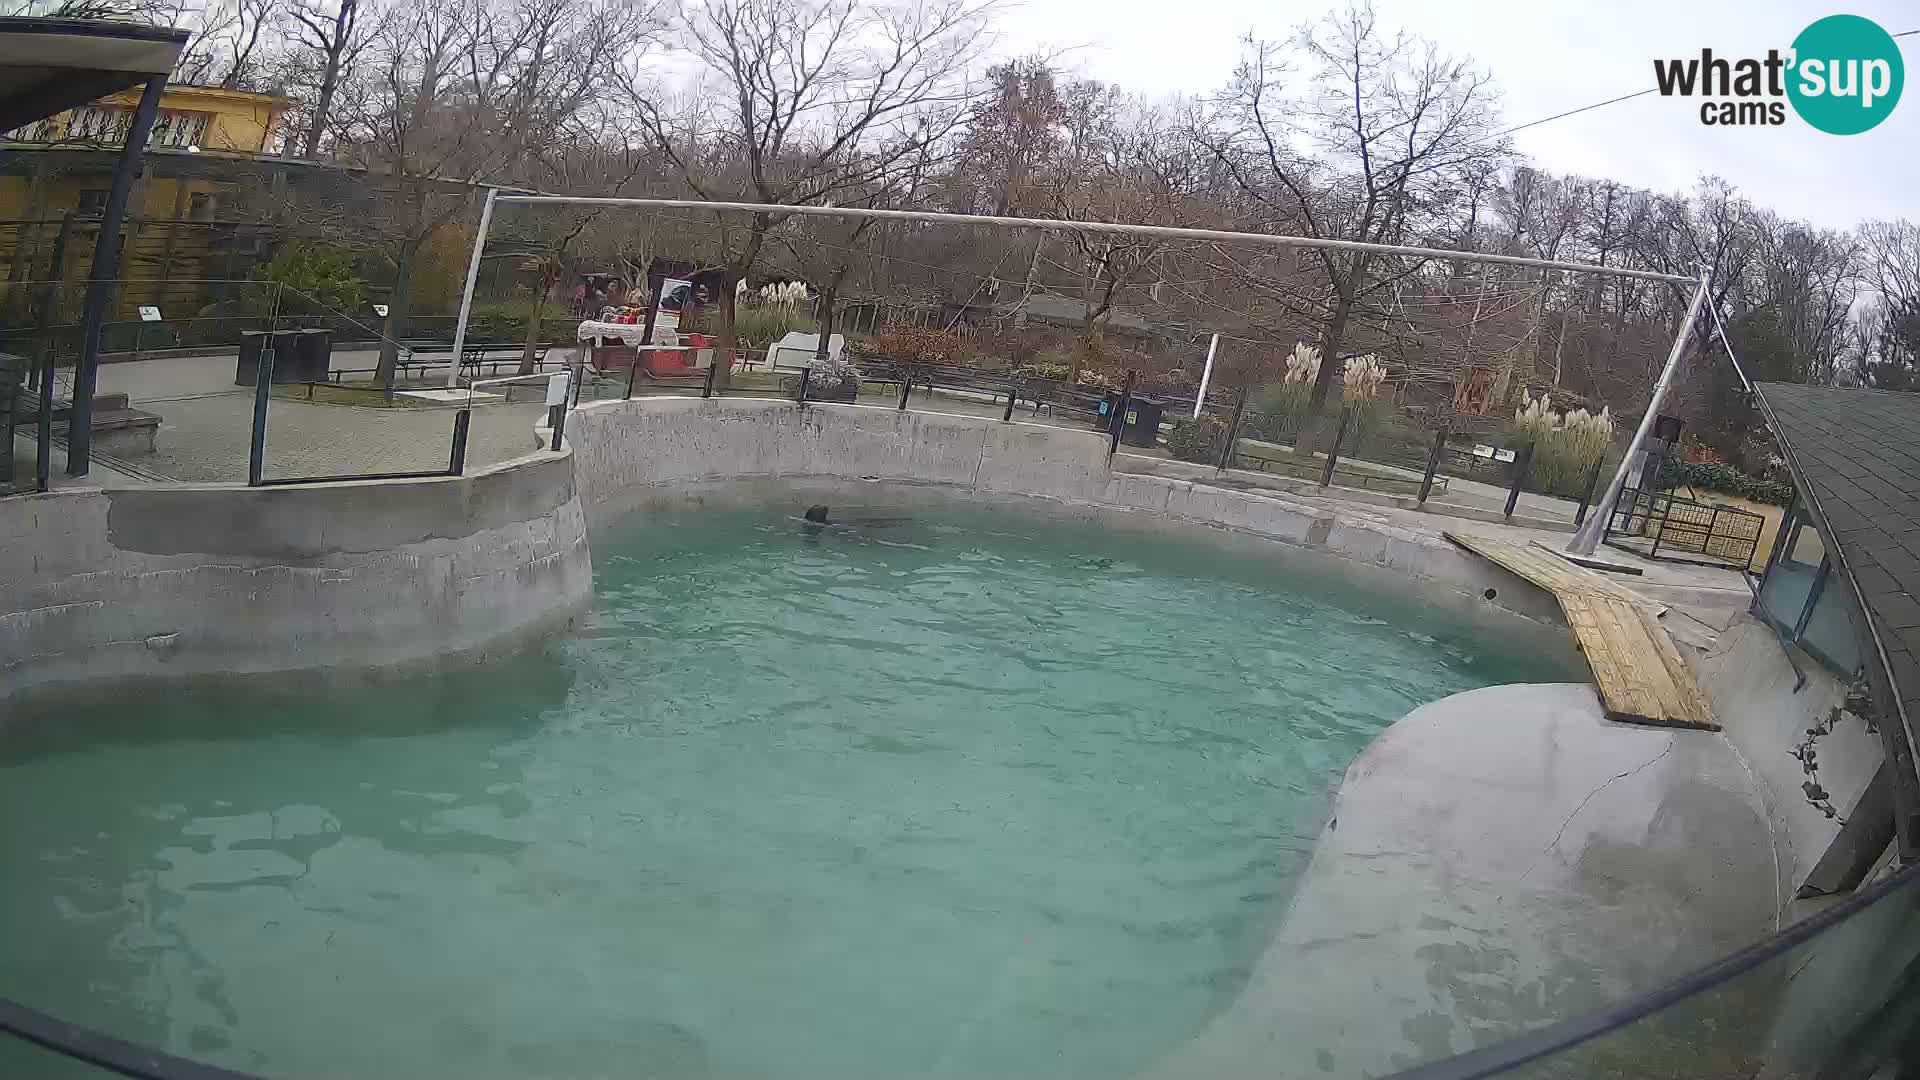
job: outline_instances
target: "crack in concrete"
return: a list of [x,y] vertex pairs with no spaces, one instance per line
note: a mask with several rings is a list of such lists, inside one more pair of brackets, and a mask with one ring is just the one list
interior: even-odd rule
[[1639,766],[1609,778],[1590,792],[1562,822],[1553,839],[1528,866],[1518,880],[1523,882],[1547,855],[1557,848],[1566,830],[1592,800],[1618,780],[1632,776],[1657,763],[1670,753],[1677,743],[1677,736],[1670,736],[1666,747],[1656,756]]

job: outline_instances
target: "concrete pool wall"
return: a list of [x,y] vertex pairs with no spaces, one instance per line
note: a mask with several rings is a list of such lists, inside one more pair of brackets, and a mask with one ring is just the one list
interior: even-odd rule
[[574,488],[572,462],[563,454],[542,454],[460,476],[255,488],[217,484],[62,490],[0,501],[0,696],[55,686],[233,673],[328,670],[329,675],[396,667],[499,647],[566,623],[591,603],[591,570],[585,520]]
[[574,455],[583,510],[594,524],[676,498],[703,484],[746,481],[875,480],[937,485],[974,494],[1034,497],[1236,530],[1415,576],[1464,599],[1549,623],[1563,622],[1556,602],[1538,590],[1514,587],[1518,579],[1435,537],[1350,509],[1333,510],[1272,492],[1234,490],[1169,476],[1116,471],[1108,461],[1107,438],[1098,432],[969,416],[905,411],[871,406],[792,402],[772,399],[652,397],[585,404],[568,419],[567,440]]

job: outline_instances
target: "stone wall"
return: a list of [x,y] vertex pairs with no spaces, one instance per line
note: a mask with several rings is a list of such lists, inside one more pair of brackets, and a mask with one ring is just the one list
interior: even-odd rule
[[65,684],[246,672],[389,668],[502,646],[569,621],[591,601],[591,570],[584,518],[567,454],[544,454],[458,477],[350,482],[278,487],[179,484],[110,490],[74,489],[0,500],[0,696]]
[[1109,465],[1106,437],[1098,432],[969,416],[769,399],[656,397],[586,404],[569,418],[567,429],[584,509],[592,522],[607,521],[704,483],[745,481],[880,480],[940,485],[987,495],[1020,495],[1157,515],[1259,535],[1421,577],[1466,598],[1547,622],[1562,622],[1553,598],[1431,534],[1405,529],[1362,509],[1305,500],[1270,491],[1235,490],[1171,476],[1114,471]]

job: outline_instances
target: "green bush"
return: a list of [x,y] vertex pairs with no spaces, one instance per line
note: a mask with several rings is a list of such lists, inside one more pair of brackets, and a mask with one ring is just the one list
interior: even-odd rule
[[1691,463],[1668,460],[1665,464],[1662,477],[1663,486],[1669,488],[1684,486],[1736,496],[1760,503],[1785,506],[1792,501],[1794,490],[1791,484],[1753,477],[1726,463]]
[[1219,449],[1219,441],[1225,435],[1226,425],[1216,418],[1204,415],[1198,419],[1178,418],[1171,422],[1165,435],[1165,442],[1170,453],[1179,460],[1214,465]]

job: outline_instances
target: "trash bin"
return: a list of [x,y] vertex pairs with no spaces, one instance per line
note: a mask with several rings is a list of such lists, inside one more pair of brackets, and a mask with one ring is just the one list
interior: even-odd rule
[[1159,429],[1163,414],[1163,402],[1156,399],[1135,396],[1128,399],[1127,412],[1122,433],[1122,440],[1131,446],[1151,448],[1157,445]]
[[275,346],[286,350],[276,353],[275,382],[329,382],[331,347],[331,331],[324,329],[303,329],[288,335],[293,339],[288,346]]

